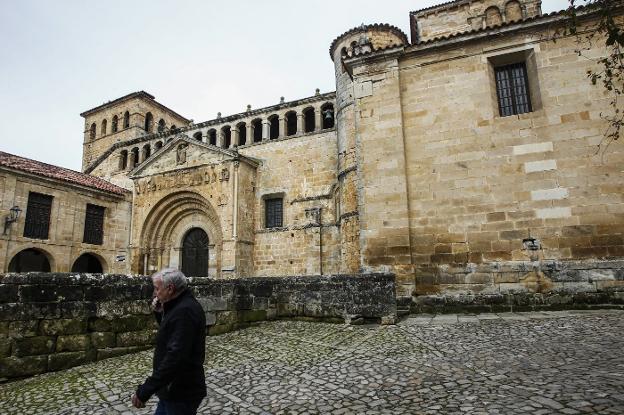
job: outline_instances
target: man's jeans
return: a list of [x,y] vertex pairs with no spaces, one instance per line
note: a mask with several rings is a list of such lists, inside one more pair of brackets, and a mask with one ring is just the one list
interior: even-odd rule
[[197,411],[202,399],[197,400],[181,401],[163,400],[159,400],[158,404],[155,411],[154,415],[196,415]]

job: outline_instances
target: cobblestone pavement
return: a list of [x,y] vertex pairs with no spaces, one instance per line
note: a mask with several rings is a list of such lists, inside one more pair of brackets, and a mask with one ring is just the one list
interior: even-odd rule
[[[318,413],[353,414],[624,414],[624,311],[556,312],[461,315],[413,316],[394,326],[352,326],[286,321],[267,322],[247,329],[207,339],[206,369],[209,396],[200,407],[201,414],[314,414]],[[131,409],[130,394],[149,372],[152,354],[148,351],[0,385],[0,414],[145,414],[154,412],[155,397],[144,410]]]

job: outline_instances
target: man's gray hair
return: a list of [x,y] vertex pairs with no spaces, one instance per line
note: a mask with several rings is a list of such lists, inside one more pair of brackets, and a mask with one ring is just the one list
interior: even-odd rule
[[176,292],[181,292],[185,290],[188,286],[188,282],[187,278],[180,270],[172,268],[166,268],[159,271],[152,275],[152,279],[161,279],[164,287],[166,287],[171,284],[173,284],[175,288]]

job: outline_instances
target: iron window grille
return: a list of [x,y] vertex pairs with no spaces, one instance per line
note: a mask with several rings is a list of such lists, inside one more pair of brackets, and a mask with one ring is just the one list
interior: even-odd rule
[[274,198],[265,200],[265,220],[266,228],[279,228],[283,226],[283,198]]
[[84,229],[83,242],[91,244],[100,245],[103,243],[103,229],[105,208],[97,205],[87,204],[86,207],[85,224]]
[[50,221],[51,209],[53,197],[49,195],[42,194],[34,192],[29,192],[27,208],[24,231],[24,237],[40,239],[48,239]]
[[499,112],[501,117],[531,112],[532,110],[529,89],[528,79],[526,66],[524,62],[520,62],[495,68],[496,87],[499,107]]

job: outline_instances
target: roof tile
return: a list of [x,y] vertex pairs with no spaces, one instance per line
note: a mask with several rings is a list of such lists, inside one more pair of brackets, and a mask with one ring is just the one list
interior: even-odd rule
[[0,151],[0,166],[54,179],[103,191],[120,195],[127,194],[127,190],[113,184],[100,178],[61,167],[18,156]]

